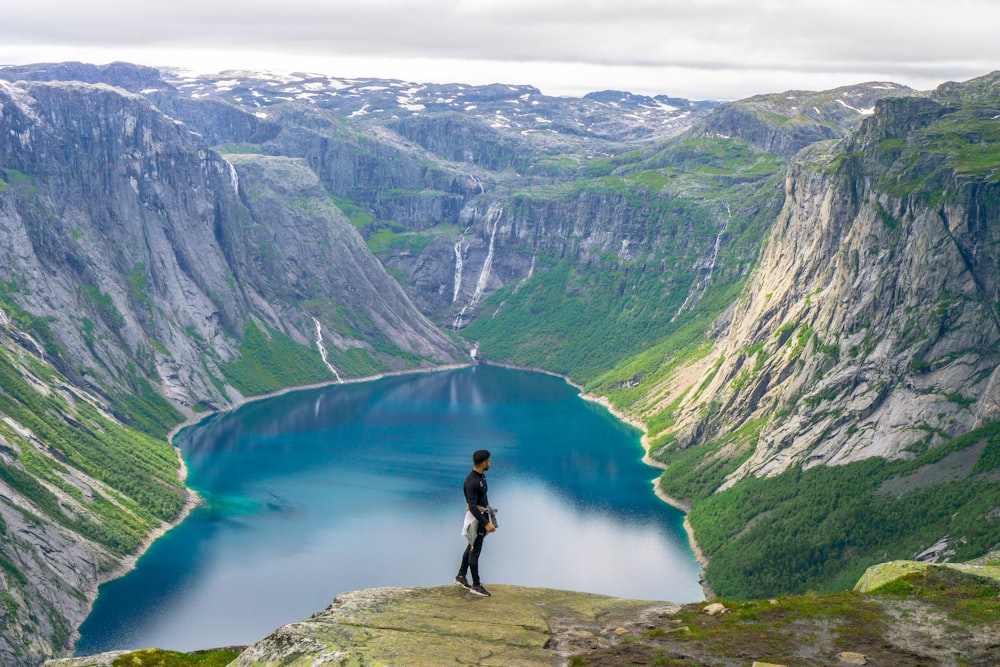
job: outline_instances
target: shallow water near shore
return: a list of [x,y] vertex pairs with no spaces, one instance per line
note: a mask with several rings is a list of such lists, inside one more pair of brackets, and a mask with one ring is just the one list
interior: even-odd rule
[[256,642],[281,625],[303,619],[328,605],[337,593],[364,587],[446,585],[454,577],[465,542],[460,533],[464,509],[461,486],[476,448],[492,451],[489,499],[499,509],[499,530],[485,541],[481,564],[482,581],[585,591],[624,597],[682,602],[700,600],[699,569],[682,528],[683,514],[655,497],[651,483],[658,471],[643,464],[638,431],[614,418],[605,408],[580,398],[576,389],[553,376],[486,365],[299,391],[250,403],[181,431],[174,440],[189,466],[188,484],[206,500],[183,523],[152,545],[129,574],[102,586],[92,614],[82,626],[76,654],[155,646],[182,651]]

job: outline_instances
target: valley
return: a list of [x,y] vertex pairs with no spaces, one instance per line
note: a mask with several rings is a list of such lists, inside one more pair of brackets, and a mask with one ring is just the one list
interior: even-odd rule
[[7,664],[29,664],[66,650],[102,580],[158,526],[176,519],[186,498],[166,433],[181,421],[286,387],[468,362],[473,348],[480,359],[560,373],[646,427],[649,456],[663,466],[660,491],[690,504],[690,522],[709,562],[705,575],[720,597],[739,599],[846,590],[871,565],[889,559],[972,560],[1000,544],[1000,254],[1000,74],[920,92],[882,81],[817,92],[789,91],[722,103],[604,91],[577,99],[548,97],[528,86],[466,86],[245,72],[198,75],[117,63],[103,67],[65,63],[0,68],[0,412],[2,627],[0,653]]

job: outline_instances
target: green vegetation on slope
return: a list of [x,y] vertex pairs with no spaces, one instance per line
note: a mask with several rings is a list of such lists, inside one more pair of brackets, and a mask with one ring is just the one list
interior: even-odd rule
[[240,652],[234,650],[226,649],[185,653],[160,649],[150,648],[125,654],[115,659],[112,663],[112,667],[223,667],[234,661]]
[[19,287],[14,283],[0,279],[0,307],[7,315],[17,329],[29,332],[42,347],[47,357],[56,358],[65,355],[65,349],[57,342],[49,324],[56,318],[50,317],[36,317],[25,311],[18,306],[11,295],[19,291]]
[[741,601],[723,600],[725,613],[708,614],[704,604],[686,605],[677,613],[655,617],[619,642],[571,656],[570,665],[747,665],[757,663],[797,666],[835,664],[875,664],[887,667],[914,667],[932,664],[973,665],[994,664],[1000,656],[995,641],[1000,624],[1000,583],[987,576],[970,576],[942,565],[905,576],[869,593],[808,594]]
[[221,369],[227,381],[246,396],[268,393],[289,386],[317,383],[333,379],[330,371],[326,368],[318,351],[312,348],[297,343],[284,333],[268,327],[266,331],[262,331],[256,322],[251,321],[245,328],[243,340],[240,345],[241,359],[221,365]]
[[[32,360],[17,359],[4,350],[0,351],[0,412],[35,436],[31,439],[8,423],[0,423],[0,433],[8,442],[17,443],[20,453],[13,462],[0,462],[0,474],[6,483],[30,500],[45,516],[121,554],[134,552],[149,531],[162,520],[173,520],[183,505],[181,486],[176,476],[179,464],[175,453],[166,442],[132,430],[110,419],[88,402],[72,395],[41,388],[40,377],[49,386],[69,384],[47,366]],[[98,492],[88,497],[72,482],[67,466],[71,466],[107,485],[110,496]],[[72,499],[85,513],[67,512],[55,490]],[[24,377],[37,378],[29,383]]]
[[[869,565],[891,558],[909,558],[946,535],[958,561],[976,556],[995,547],[1000,521],[994,511],[1000,504],[1000,422],[971,431],[909,461],[868,460],[837,466],[817,466],[804,471],[797,467],[772,478],[748,478],[723,492],[712,493],[742,459],[723,459],[724,463],[713,463],[712,455],[723,443],[676,452],[668,449],[659,453],[668,466],[659,483],[668,494],[693,498],[690,518],[700,545],[711,561],[706,573],[719,595],[740,599],[809,591],[832,592],[851,587]],[[964,466],[965,475],[948,474],[957,465]]]
[[[657,362],[698,353],[704,341],[704,331],[736,298],[772,220],[783,202],[783,160],[773,154],[756,152],[744,140],[719,137],[685,137],[669,142],[655,151],[636,151],[586,165],[580,172],[589,178],[515,197],[510,204],[512,217],[542,204],[570,212],[600,203],[603,213],[613,209],[617,220],[643,230],[643,241],[630,244],[628,259],[594,250],[586,262],[537,254],[534,276],[526,282],[510,284],[483,302],[476,320],[461,333],[464,337],[481,343],[481,351],[489,358],[561,372],[597,391],[610,390],[616,406],[627,407],[669,371]],[[725,231],[710,282],[705,287],[698,284],[723,224]],[[678,312],[693,292],[695,306]]]
[[[518,290],[517,286],[505,288],[483,303],[483,312],[499,312],[479,318],[463,332],[467,338],[481,341],[483,351],[489,358],[509,360],[524,365],[542,367],[588,380],[605,371],[611,360],[656,343],[655,332],[665,326],[682,301],[682,295],[664,303],[656,282],[639,280],[639,270],[624,267],[589,273],[578,272],[570,262],[556,259],[550,269],[538,270],[533,278]],[[626,290],[636,294],[631,298],[621,299],[619,293]]]
[[126,377],[130,391],[110,392],[114,398],[114,409],[116,417],[135,429],[159,439],[165,439],[170,429],[182,420],[182,414],[158,392],[148,380],[140,375],[130,366]]

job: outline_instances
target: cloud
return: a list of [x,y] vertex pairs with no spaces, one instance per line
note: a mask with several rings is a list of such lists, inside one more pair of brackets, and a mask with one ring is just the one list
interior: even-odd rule
[[140,59],[148,64],[182,63],[198,52],[202,63],[218,62],[218,69],[261,66],[261,62],[299,63],[292,69],[309,70],[345,63],[359,69],[353,72],[320,71],[350,75],[365,74],[389,77],[384,68],[397,63],[400,73],[394,77],[439,82],[455,75],[490,75],[497,81],[559,86],[585,86],[575,92],[620,86],[615,81],[639,82],[638,91],[721,98],[743,96],[749,84],[764,86],[751,92],[764,92],[794,87],[819,88],[835,79],[838,86],[871,79],[892,79],[918,88],[985,73],[996,67],[1000,50],[994,32],[1000,21],[1000,5],[993,0],[842,0],[838,2],[771,0],[339,0],[244,1],[239,4],[209,0],[174,0],[169,3],[140,3],[111,0],[84,3],[41,0],[6,8],[0,28],[0,61],[25,63],[43,53],[63,60],[65,54],[129,54],[110,59]]

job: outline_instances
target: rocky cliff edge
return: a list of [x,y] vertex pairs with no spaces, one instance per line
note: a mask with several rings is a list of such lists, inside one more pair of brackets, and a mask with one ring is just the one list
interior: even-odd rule
[[[339,594],[328,608],[303,621],[285,626],[240,653],[229,667],[304,665],[611,665],[696,664],[703,665],[865,665],[994,665],[1000,660],[1000,553],[971,563],[942,566],[908,562],[883,563],[870,569],[852,592],[736,602],[719,601],[688,604],[631,600],[557,590],[496,585],[491,599],[474,598],[457,587],[371,589]],[[149,650],[49,661],[45,667],[98,667],[121,665],[207,664],[209,653],[202,653],[206,662],[191,662],[193,655]]]

